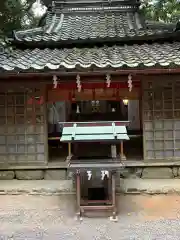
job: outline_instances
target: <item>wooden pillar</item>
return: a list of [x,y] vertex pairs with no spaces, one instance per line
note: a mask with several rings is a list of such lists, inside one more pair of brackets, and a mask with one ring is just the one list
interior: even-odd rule
[[76,197],[77,211],[77,217],[81,217],[81,213],[80,204],[81,196],[80,181],[80,172],[81,171],[77,170],[76,175]]
[[124,152],[123,141],[121,141],[120,146],[120,159],[122,160],[126,160],[126,155],[125,157]]
[[70,157],[72,154],[71,147],[71,143],[68,143],[68,156]]
[[72,156],[71,145],[71,143],[68,143],[68,155],[66,159],[66,163],[69,164]]
[[115,178],[115,174],[116,173],[112,172],[112,199],[113,213],[113,217],[116,217],[117,212],[116,207],[116,189]]

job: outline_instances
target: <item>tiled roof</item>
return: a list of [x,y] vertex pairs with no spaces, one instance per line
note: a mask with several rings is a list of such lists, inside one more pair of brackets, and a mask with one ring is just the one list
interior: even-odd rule
[[117,46],[109,47],[105,46],[100,48],[83,48],[50,49],[37,49],[16,50],[10,55],[4,54],[0,55],[0,69],[7,71],[38,71],[49,70],[70,69],[80,68],[86,69],[92,67],[99,68],[103,68],[110,67],[118,69],[129,68],[138,68],[140,67],[145,68],[164,67],[168,67],[180,66],[180,42],[175,42],[173,43],[155,44],[131,45]]
[[58,41],[75,40],[94,39],[115,38],[119,39],[139,37],[146,36],[150,36],[156,34],[161,34],[165,32],[169,32],[169,29],[156,29],[146,28],[141,21],[138,13],[125,13],[127,12],[120,13],[116,12],[108,13],[103,13],[95,12],[97,13],[76,15],[74,14],[49,14],[47,18],[47,22],[45,26],[29,30],[15,32],[15,39],[19,41],[24,41],[29,42],[36,41],[34,42],[47,41]]
[[[77,7],[72,7],[71,1],[55,1],[55,6],[46,14],[44,26],[23,31],[15,31],[14,36],[15,40],[21,42],[26,42],[30,43],[35,42],[60,42],[70,40],[80,40],[111,39],[115,38],[119,41],[127,39],[131,40],[137,38],[151,37],[155,35],[159,36],[165,33],[172,32],[173,28],[153,28],[151,23],[148,27],[138,9],[137,3],[133,5],[129,0],[120,1],[116,0],[106,1],[98,0],[100,1],[91,1],[91,4],[85,3],[88,1],[78,1],[73,4]],[[68,4],[70,4],[70,8]]]
[[159,29],[168,31],[170,32],[171,30],[171,32],[175,30],[176,28],[176,24],[178,23],[173,22],[175,23],[168,23],[156,21],[146,21],[146,25],[148,28],[153,30],[154,29],[159,30]]

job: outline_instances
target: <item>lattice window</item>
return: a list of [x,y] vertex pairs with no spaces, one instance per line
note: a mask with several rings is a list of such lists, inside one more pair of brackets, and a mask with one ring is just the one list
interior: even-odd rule
[[180,90],[180,81],[155,81],[150,82],[145,82],[144,85],[143,108],[144,118],[144,154],[146,159],[171,159],[180,158],[180,98],[179,94]]
[[45,147],[47,139],[44,137],[45,133],[45,112],[44,105],[42,101],[43,97],[40,89],[21,89],[23,88],[10,92],[6,91],[0,93],[0,162],[5,161],[9,163],[18,163],[45,162],[47,153],[46,155]]

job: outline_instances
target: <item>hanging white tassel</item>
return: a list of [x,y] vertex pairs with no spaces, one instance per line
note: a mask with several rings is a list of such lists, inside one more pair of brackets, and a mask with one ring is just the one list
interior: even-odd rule
[[132,84],[132,75],[130,73],[128,76],[128,84],[129,92],[133,91],[132,90],[133,85]]
[[53,77],[53,88],[56,89],[58,85],[57,76],[55,74]]
[[106,80],[107,88],[109,88],[111,83],[111,76],[108,74],[106,74]]
[[82,87],[80,79],[80,76],[78,75],[77,74],[76,81],[78,92],[81,92]]

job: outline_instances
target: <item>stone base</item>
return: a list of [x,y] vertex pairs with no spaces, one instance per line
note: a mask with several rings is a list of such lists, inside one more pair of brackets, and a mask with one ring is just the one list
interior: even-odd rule
[[[149,167],[141,166],[143,167],[138,167],[132,166],[134,167],[126,167],[118,172],[116,176],[116,184],[118,188],[120,183],[120,178],[123,179],[171,179],[180,178],[180,167],[176,166],[176,167],[171,166],[171,167],[164,166],[156,167]],[[68,169],[49,169],[31,170],[27,170],[23,169],[25,170],[9,170],[5,171],[5,170],[0,171],[0,180],[10,180],[14,179],[21,180],[69,180],[75,181],[74,175],[73,175],[66,170]]]
[[15,174],[14,171],[0,171],[0,180],[11,180],[15,178]]
[[173,169],[166,167],[146,167],[142,172],[142,178],[145,179],[169,179],[174,178]]
[[124,179],[134,179],[138,178],[147,179],[165,179],[180,178],[180,167],[167,167],[168,166],[164,167],[128,167],[120,171],[120,177]]
[[67,171],[65,170],[46,170],[44,174],[44,179],[47,180],[66,180],[67,178]]
[[68,176],[67,171],[66,169],[48,170],[42,169],[44,170],[10,170],[12,171],[6,170],[8,171],[3,170],[1,171],[0,169],[0,180],[11,180],[15,179],[20,180],[65,180],[69,179]]
[[23,171],[15,171],[15,173],[16,179],[21,180],[42,180],[44,177],[43,171],[41,170],[30,170],[32,171],[28,170],[29,171],[25,170],[21,170]]

